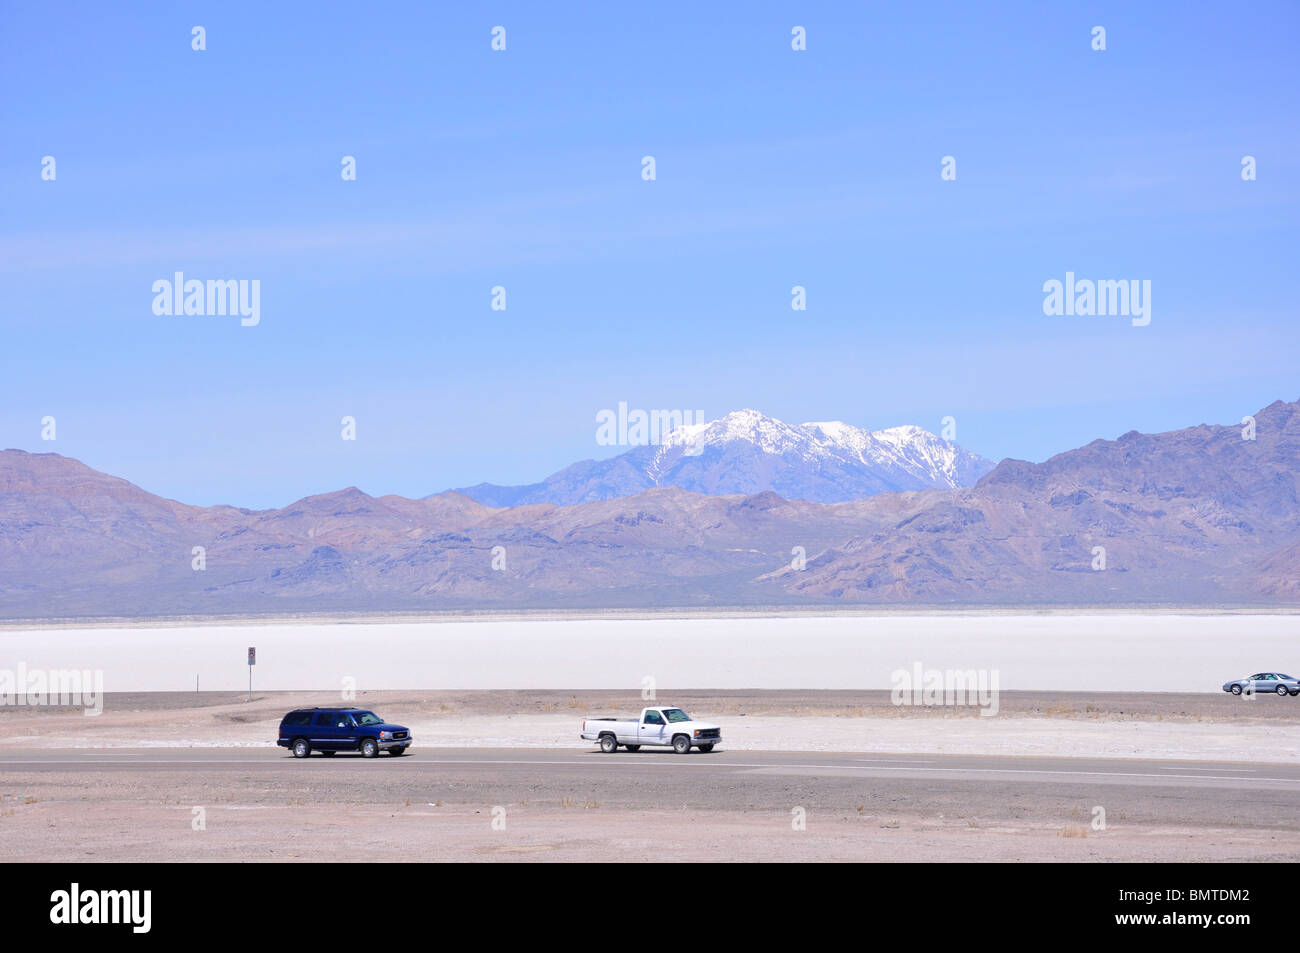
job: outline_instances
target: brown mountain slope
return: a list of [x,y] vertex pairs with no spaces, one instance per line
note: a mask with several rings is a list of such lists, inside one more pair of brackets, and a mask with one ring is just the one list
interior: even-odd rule
[[[779,572],[767,577],[791,594],[851,601],[1124,602],[1169,601],[1190,603],[1295,599],[1295,545],[1300,529],[1300,405],[1278,401],[1256,414],[1256,440],[1244,440],[1241,426],[1200,426],[1155,436],[1129,433],[1114,441],[1097,441],[1037,465],[1007,459],[972,489],[960,491],[880,533],[859,537],[818,557],[804,573]],[[1105,570],[1094,570],[1094,547],[1105,549]]]
[[[0,453],[0,618],[334,611],[390,611],[482,607],[593,607],[818,604],[1280,603],[1300,601],[1300,404],[1277,402],[1257,414],[1256,440],[1243,440],[1240,426],[1198,426],[1174,432],[1098,441],[1038,464],[1006,460],[973,488],[886,494],[848,503],[824,504],[786,500],[772,493],[718,497],[665,488],[613,500],[569,506],[545,504],[495,510],[454,492],[420,500],[371,496],[354,487],[265,511],[186,506],[54,454]],[[194,547],[203,547],[205,569],[193,569]],[[1094,569],[1096,547],[1105,547],[1105,569]],[[807,555],[803,569],[791,566],[800,549]]]

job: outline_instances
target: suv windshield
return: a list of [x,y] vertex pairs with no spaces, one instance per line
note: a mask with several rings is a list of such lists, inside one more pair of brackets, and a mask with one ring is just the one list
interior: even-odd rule
[[363,712],[353,712],[352,714],[359,726],[382,724],[384,721],[372,712],[367,711]]
[[666,709],[663,713],[670,723],[678,723],[691,721],[691,717],[681,709]]

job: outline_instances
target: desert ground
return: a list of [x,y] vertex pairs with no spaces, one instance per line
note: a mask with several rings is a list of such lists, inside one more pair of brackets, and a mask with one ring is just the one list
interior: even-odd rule
[[1000,692],[996,716],[981,716],[977,707],[894,705],[888,691],[677,691],[646,702],[635,692],[604,690],[544,691],[358,691],[353,699],[341,700],[338,692],[107,693],[101,715],[85,716],[76,708],[0,707],[0,748],[259,747],[273,744],[282,714],[295,707],[345,705],[375,709],[382,717],[410,727],[419,747],[590,747],[578,738],[582,718],[636,713],[647,704],[678,704],[697,718],[721,722],[729,750],[816,751],[1158,758],[1300,763],[1300,698],[1236,698],[1225,693],[1148,693]]
[[294,759],[273,743],[280,716],[292,707],[340,704],[337,693],[127,693],[106,695],[102,714],[88,717],[78,709],[0,707],[0,851],[13,860],[250,860],[1080,860],[1297,860],[1300,854],[1300,697],[1244,700],[1223,694],[1003,692],[994,718],[972,709],[896,707],[884,691],[680,691],[657,699],[723,725],[725,741],[714,754],[600,753],[577,737],[583,716],[632,712],[644,703],[634,691],[360,691],[352,702],[410,727],[416,743],[408,757]]

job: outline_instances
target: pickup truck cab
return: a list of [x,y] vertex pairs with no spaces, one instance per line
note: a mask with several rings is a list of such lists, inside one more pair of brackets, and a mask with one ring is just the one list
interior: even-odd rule
[[602,752],[615,753],[621,744],[629,751],[637,751],[643,746],[671,746],[678,754],[688,754],[693,746],[706,753],[712,751],[722,738],[719,725],[695,721],[679,707],[646,707],[639,718],[593,718],[584,720],[581,733],[583,740],[597,741]]
[[311,708],[292,711],[283,716],[276,745],[290,749],[296,758],[308,758],[315,749],[328,757],[340,751],[359,751],[365,758],[373,758],[381,751],[387,751],[390,756],[401,756],[411,744],[411,735],[407,727],[388,723],[371,711],[355,708]]

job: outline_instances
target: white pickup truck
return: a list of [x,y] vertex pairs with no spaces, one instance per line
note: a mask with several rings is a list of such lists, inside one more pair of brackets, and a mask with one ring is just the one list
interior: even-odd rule
[[630,751],[637,751],[643,746],[671,746],[678,754],[688,754],[693,746],[704,752],[711,752],[721,739],[721,729],[717,725],[695,721],[682,709],[674,707],[646,707],[639,718],[591,718],[583,721],[581,736],[584,740],[597,741],[602,752],[613,753],[622,745]]

